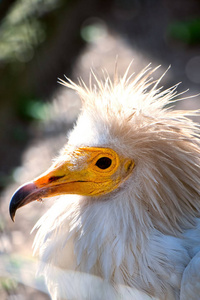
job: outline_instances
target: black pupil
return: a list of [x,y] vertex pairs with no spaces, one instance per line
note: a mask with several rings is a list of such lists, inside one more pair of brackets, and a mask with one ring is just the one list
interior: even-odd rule
[[106,169],[110,167],[112,162],[112,160],[110,158],[106,157],[101,157],[98,161],[97,159],[96,166],[99,167],[101,169]]

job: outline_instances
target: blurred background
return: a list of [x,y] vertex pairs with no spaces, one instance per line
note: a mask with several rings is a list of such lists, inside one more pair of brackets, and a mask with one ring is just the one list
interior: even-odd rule
[[[57,83],[58,78],[64,79],[64,74],[77,82],[77,77],[81,77],[87,84],[91,67],[100,75],[102,69],[107,69],[112,78],[114,67],[117,56],[119,73],[123,74],[129,64],[133,59],[131,71],[137,72],[151,62],[153,67],[161,64],[156,76],[160,76],[171,64],[171,67],[163,79],[162,83],[166,88],[177,83],[182,82],[178,89],[180,92],[189,88],[186,96],[200,93],[200,0],[194,0],[43,0],[0,0],[0,193],[0,299],[4,300],[45,299],[50,299],[46,290],[42,278],[35,277],[37,265],[37,257],[32,256],[32,245],[34,234],[30,235],[31,229],[42,214],[52,205],[53,199],[43,203],[36,202],[18,211],[15,223],[10,220],[8,210],[10,198],[18,186],[32,179],[44,171],[50,166],[52,159],[58,154],[59,150],[67,141],[67,131],[72,127],[80,108],[80,102],[75,93],[68,90]],[[200,96],[179,102],[176,107],[183,109],[195,109],[200,108]]]

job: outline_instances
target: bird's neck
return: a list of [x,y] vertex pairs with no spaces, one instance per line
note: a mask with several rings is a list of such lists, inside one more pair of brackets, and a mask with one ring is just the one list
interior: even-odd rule
[[[172,268],[175,263],[173,258],[169,257],[169,253],[177,253],[183,251],[179,244],[179,241],[174,242],[168,239],[153,227],[147,211],[146,213],[139,205],[136,212],[131,206],[128,199],[112,199],[109,203],[106,201],[95,201],[82,198],[77,201],[68,202],[67,199],[61,199],[40,222],[41,226],[38,233],[37,240],[37,246],[42,248],[41,257],[42,261],[47,263],[45,268],[51,265],[67,270],[73,270],[98,276],[107,281],[132,287],[136,287],[143,291],[147,291],[154,296],[154,291],[152,287],[155,286],[162,292],[168,288],[169,284],[161,281],[162,275],[166,279],[169,275],[170,264]],[[184,259],[187,264],[187,257],[180,255],[180,259]],[[179,277],[176,282],[181,282]],[[54,215],[54,222],[52,219],[52,215]],[[46,232],[47,224],[49,229]],[[176,249],[171,249],[171,245]],[[57,210],[57,217],[55,214]]]
[[116,271],[118,267],[123,264],[126,257],[131,257],[131,264],[127,262],[127,267],[131,268],[133,273],[137,265],[137,258],[147,246],[147,245],[152,227],[151,221],[147,214],[142,209],[138,207],[138,212],[137,217],[132,207],[130,206],[129,199],[115,199],[97,202],[82,204],[78,216],[72,223],[74,224],[75,253],[77,254],[77,266],[79,270],[92,272],[96,275],[99,275],[108,280],[115,272],[115,276],[119,276]]

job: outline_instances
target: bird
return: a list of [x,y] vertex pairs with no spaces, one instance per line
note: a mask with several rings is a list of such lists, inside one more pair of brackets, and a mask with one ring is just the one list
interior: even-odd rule
[[166,89],[159,85],[166,72],[157,79],[153,79],[156,69],[148,65],[136,74],[130,72],[130,65],[121,77],[116,70],[113,80],[105,71],[101,79],[91,70],[88,86],[81,78],[77,84],[66,77],[65,81],[60,78],[60,83],[78,94],[82,102],[82,108],[74,127],[69,133],[66,144],[48,170],[38,177],[20,187],[13,195],[10,204],[10,215],[13,222],[17,209],[34,201],[54,197],[58,198],[55,203],[33,227],[37,231],[34,242],[34,252],[39,254],[40,260],[39,273],[44,276],[52,299],[124,300],[196,300],[200,299],[200,158],[199,124],[190,118],[198,114],[198,110],[194,111],[174,109],[174,103],[185,99],[177,89],[178,84]]

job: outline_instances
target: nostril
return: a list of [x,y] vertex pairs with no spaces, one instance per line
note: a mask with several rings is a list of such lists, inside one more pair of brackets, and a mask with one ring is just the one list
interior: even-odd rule
[[48,179],[49,184],[50,183],[58,180],[59,179],[64,177],[64,175],[60,176],[53,176]]

